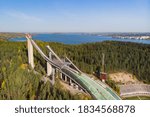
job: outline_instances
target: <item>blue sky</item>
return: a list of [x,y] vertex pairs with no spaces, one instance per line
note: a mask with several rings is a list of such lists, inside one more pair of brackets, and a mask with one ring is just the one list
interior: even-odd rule
[[150,0],[0,0],[0,32],[150,32]]

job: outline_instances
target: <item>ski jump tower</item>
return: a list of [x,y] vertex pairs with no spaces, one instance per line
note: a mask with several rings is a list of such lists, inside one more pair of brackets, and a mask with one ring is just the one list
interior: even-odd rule
[[[34,64],[34,60],[33,49],[33,45],[31,41],[32,41],[31,38],[32,40],[32,36],[28,34],[26,35],[27,41],[28,55],[28,62],[32,69],[34,69],[35,65]],[[48,62],[47,63],[47,74],[48,78],[50,76],[52,76],[52,80],[51,81],[53,85],[55,82],[54,77],[55,79],[55,69],[51,67],[53,66]],[[52,54],[50,50],[49,55],[49,59],[52,59]]]
[[27,34],[29,35],[26,35],[27,40],[28,54],[28,62],[32,69],[34,69],[35,66],[34,63],[33,50],[33,46],[30,39],[32,38],[31,35]]
[[47,61],[47,77],[51,78],[49,79],[52,84],[56,83],[55,82],[55,77],[56,73],[58,76],[58,71],[60,72],[60,76],[62,80],[64,77],[64,81],[67,82],[68,80],[66,79],[70,79],[69,80],[69,84],[73,85],[72,81],[74,81],[70,78],[67,78],[67,75],[64,75],[60,69],[67,65],[68,64],[72,64],[76,70],[80,72],[81,74],[81,71],[70,61],[71,60],[66,57],[66,59],[69,63],[66,62],[61,60],[53,50],[48,46],[46,46],[49,51],[49,56],[46,56],[38,46],[32,39],[32,36],[28,34],[26,36],[27,40],[28,52],[28,62],[32,69],[34,69],[35,65],[34,66],[34,61],[33,46],[44,59],[45,60]]
[[43,77],[44,82],[46,81],[50,81],[53,86],[55,82],[56,73],[58,75],[60,75],[60,79],[71,86],[72,87],[76,89],[84,92],[90,95],[95,99],[110,99],[112,100],[117,99],[117,100],[121,99],[113,90],[106,85],[101,82],[95,81],[97,80],[92,79],[77,68],[70,59],[66,57],[64,60],[60,59],[54,51],[48,46],[47,47],[48,51],[49,49],[49,55],[47,56],[34,41],[33,39],[32,41],[32,36],[28,34],[29,35],[26,35],[27,40],[28,52],[28,62],[32,69],[35,67],[34,62],[33,47],[36,49],[43,59],[43,60],[47,62],[47,78]]

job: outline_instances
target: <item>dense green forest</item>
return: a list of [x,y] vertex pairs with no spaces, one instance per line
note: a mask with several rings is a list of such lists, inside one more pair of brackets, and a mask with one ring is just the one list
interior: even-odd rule
[[96,71],[96,69],[99,65],[102,69],[102,53],[106,54],[105,55],[105,70],[107,73],[111,73],[121,71],[123,71],[131,73],[137,77],[139,81],[140,80],[143,81],[146,83],[150,83],[150,45],[141,44],[122,42],[111,42],[107,41],[109,42],[104,42],[90,43],[78,45],[71,45],[55,44],[49,43],[49,45],[60,55],[58,56],[63,56],[63,55],[67,56],[83,71],[91,74]]
[[56,79],[56,82],[54,86],[51,85],[50,82],[44,83],[41,80],[42,75],[46,72],[43,66],[44,65],[40,60],[40,56],[36,55],[35,56],[35,62],[37,71],[41,72],[41,74],[36,74],[31,70],[29,70],[30,68],[27,63],[27,52],[26,43],[22,43],[18,42],[19,43],[13,42],[8,42],[0,41],[0,99],[35,99],[39,100],[43,99],[58,100],[65,99],[63,100],[71,99],[69,100],[82,99],[90,99],[92,98],[84,94],[79,93],[74,95],[70,93],[70,92],[63,88],[58,79]]
[[[50,83],[47,82],[46,84],[42,83],[40,79],[43,73],[45,74],[46,67],[43,67],[47,64],[36,51],[34,48],[35,64],[35,70],[41,73],[37,75],[32,71],[27,70],[31,68],[27,65],[27,51],[26,42],[8,42],[0,41],[0,95],[0,99],[90,99],[90,97],[83,95],[72,95],[70,92],[60,88],[61,86],[58,79],[57,79],[54,87],[52,87]],[[105,71],[108,73],[121,71],[125,71],[133,74],[140,80],[146,83],[150,83],[150,45],[138,44],[133,43],[117,42],[103,42],[91,43],[76,45],[67,45],[59,43],[46,42],[36,41],[38,45],[42,48],[42,50],[46,53],[48,52],[45,46],[50,45],[55,52],[61,57],[67,56],[84,72],[88,73],[93,74],[98,66],[102,67],[102,53],[106,54],[105,55]]]

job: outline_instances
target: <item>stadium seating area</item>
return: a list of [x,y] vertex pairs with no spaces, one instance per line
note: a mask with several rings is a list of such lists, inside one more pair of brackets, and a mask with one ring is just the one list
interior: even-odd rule
[[137,96],[150,96],[150,85],[144,84],[131,84],[129,85],[121,85],[120,88],[120,96],[124,97]]

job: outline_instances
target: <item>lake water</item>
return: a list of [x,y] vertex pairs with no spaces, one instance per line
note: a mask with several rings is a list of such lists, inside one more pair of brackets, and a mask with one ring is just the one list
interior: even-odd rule
[[[146,44],[150,44],[150,40],[143,40],[127,39],[121,39],[104,36],[90,35],[85,34],[87,35],[83,34],[36,34],[38,35],[34,35],[33,38],[33,39],[38,40],[44,41],[47,42],[58,42],[66,44],[77,44],[86,43],[95,42],[110,41],[115,41],[130,42],[141,43]],[[26,38],[12,38],[14,39],[10,39],[10,41],[26,41]]]

